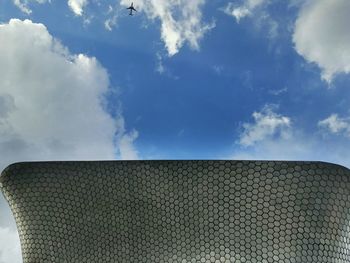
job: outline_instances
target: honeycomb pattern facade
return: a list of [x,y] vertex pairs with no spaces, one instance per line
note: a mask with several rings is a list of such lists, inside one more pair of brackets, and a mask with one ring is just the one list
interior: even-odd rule
[[167,262],[201,262],[270,263],[274,262],[293,263],[350,262],[350,172],[347,168],[325,163],[309,162],[237,161],[109,161],[105,162],[64,162],[20,163],[12,165],[4,170],[0,178],[0,187],[11,207],[19,230],[24,263],[64,263]]

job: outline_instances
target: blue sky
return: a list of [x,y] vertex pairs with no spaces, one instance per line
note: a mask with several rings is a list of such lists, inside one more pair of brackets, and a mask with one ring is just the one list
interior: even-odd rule
[[[317,160],[333,162],[350,167],[350,133],[349,90],[350,54],[349,19],[350,2],[346,0],[291,0],[287,1],[267,0],[201,0],[181,1],[135,0],[134,4],[138,12],[131,18],[125,8],[131,3],[126,0],[70,0],[64,1],[50,0],[0,0],[0,144],[0,169],[13,162],[31,160],[158,159],[258,159]],[[0,220],[4,232],[13,223],[7,211]],[[0,252],[0,262],[6,262],[6,257],[12,257],[12,252]]]
[[[340,157],[334,158],[312,154],[318,144],[332,143],[341,141],[340,145],[347,144],[349,135],[347,76],[344,71],[334,75],[328,82],[322,79],[322,67],[297,50],[295,41],[296,21],[306,9],[305,5],[318,5],[301,1],[210,1],[196,1],[178,6],[170,1],[168,6],[152,1],[136,1],[139,11],[131,18],[125,9],[128,1],[85,1],[80,14],[64,1],[21,1],[24,11],[10,1],[2,1],[1,20],[4,26],[13,18],[30,20],[45,25],[48,34],[62,43],[72,55],[83,54],[89,57],[94,57],[107,72],[109,80],[108,91],[103,94],[107,101],[106,112],[115,118],[122,115],[125,133],[136,132],[130,146],[133,152],[130,157],[141,159],[212,159],[232,158],[236,155],[254,159],[276,158],[281,159],[309,159],[344,162]],[[254,147],[266,140],[273,140],[277,143],[280,136],[278,130],[284,125],[261,127],[269,130],[263,137],[248,146],[240,144],[240,139],[246,131],[243,124],[254,123],[253,113],[262,111],[264,107],[272,107],[276,119],[284,116],[290,119],[290,132],[298,131],[297,142],[312,138],[316,142],[299,155],[282,148],[265,156],[256,154]],[[182,9],[195,6],[194,14],[200,21],[193,26],[193,31],[204,29],[198,38],[194,37],[199,47],[190,46],[190,38],[182,37],[184,42],[177,47],[176,53],[171,55],[160,29],[167,20],[152,9],[162,5],[179,26],[183,25]],[[339,131],[332,133],[328,125],[321,127],[318,123],[337,113],[337,121],[345,123]],[[115,16],[115,24],[108,30],[104,23]],[[114,158],[123,159],[116,144]],[[237,17],[237,10],[249,12],[241,17]],[[346,5],[342,0],[337,5]]]

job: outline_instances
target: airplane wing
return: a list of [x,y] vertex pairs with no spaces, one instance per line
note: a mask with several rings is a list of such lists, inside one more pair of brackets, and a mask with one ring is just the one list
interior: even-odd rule
[[132,10],[137,12],[137,10],[133,7],[132,6]]

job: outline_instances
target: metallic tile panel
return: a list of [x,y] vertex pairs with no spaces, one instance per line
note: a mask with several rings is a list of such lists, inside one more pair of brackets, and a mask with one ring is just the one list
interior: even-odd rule
[[291,263],[350,262],[350,171],[346,168],[330,164],[313,162],[205,161],[113,161],[109,162],[73,162],[23,163],[15,164],[4,170],[0,179],[0,186],[14,214],[19,231],[24,263],[63,263],[168,262],[230,262],[265,263],[276,262]]

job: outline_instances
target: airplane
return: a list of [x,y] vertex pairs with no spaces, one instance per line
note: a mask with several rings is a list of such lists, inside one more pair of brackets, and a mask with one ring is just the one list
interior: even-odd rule
[[137,12],[137,11],[133,6],[133,2],[132,2],[130,7],[126,8],[127,9],[131,10],[130,11],[129,15],[132,16],[133,15],[133,11]]

